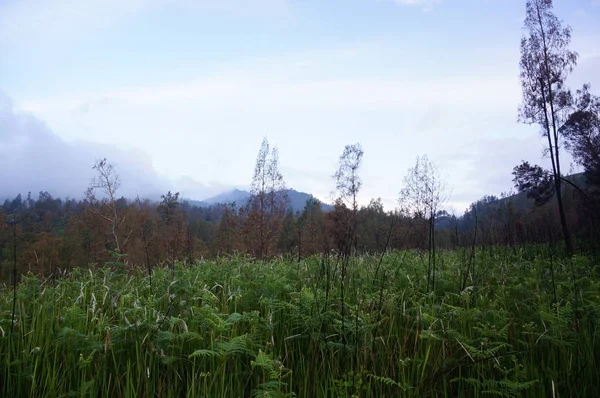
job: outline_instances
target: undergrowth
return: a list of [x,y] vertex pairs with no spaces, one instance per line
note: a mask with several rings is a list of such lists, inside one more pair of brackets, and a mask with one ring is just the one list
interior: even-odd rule
[[600,280],[597,267],[586,256],[572,259],[577,273],[576,301],[568,263],[549,259],[531,248],[520,250],[499,249],[477,254],[466,288],[462,289],[465,254],[459,251],[439,253],[435,291],[426,293],[426,259],[416,251],[387,254],[379,267],[379,257],[361,256],[351,259],[345,272],[344,321],[341,317],[340,270],[334,258],[314,257],[298,262],[288,258],[261,263],[240,256],[153,270],[152,285],[141,269],[128,273],[112,268],[76,270],[57,280],[42,280],[33,275],[23,276],[18,286],[15,316],[12,320],[13,289],[4,287],[0,296],[0,395],[8,397],[393,397],[477,397],[487,395],[505,397],[539,397],[594,396],[600,383]]

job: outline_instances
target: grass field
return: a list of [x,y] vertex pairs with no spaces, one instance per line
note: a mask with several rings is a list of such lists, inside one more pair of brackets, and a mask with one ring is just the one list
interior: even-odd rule
[[109,269],[77,269],[54,282],[24,275],[17,289],[14,324],[12,320],[13,294],[11,287],[4,287],[0,296],[0,395],[6,397],[333,397],[406,397],[509,396],[540,397],[595,396],[600,385],[600,269],[585,256],[572,259],[577,277],[577,290],[572,289],[571,264],[551,259],[546,245],[518,250],[497,249],[478,252],[470,268],[468,253],[460,251],[439,253],[435,292],[426,292],[426,255],[404,251],[383,256],[352,257],[346,266],[332,257],[316,257],[297,262],[288,258],[262,263],[239,257],[179,265],[173,271],[157,267],[150,279],[142,270],[125,273],[116,266]]

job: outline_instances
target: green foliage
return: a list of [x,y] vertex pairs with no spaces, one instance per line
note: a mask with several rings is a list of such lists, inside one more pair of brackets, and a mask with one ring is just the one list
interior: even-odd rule
[[209,396],[304,397],[327,396],[390,397],[566,396],[593,396],[595,386],[600,385],[599,363],[600,341],[600,284],[597,265],[583,255],[572,259],[578,278],[577,307],[573,302],[570,264],[555,263],[554,285],[548,275],[548,260],[536,246],[516,251],[501,248],[476,255],[473,270],[478,278],[463,290],[461,273],[465,268],[461,252],[439,252],[436,288],[426,294],[427,266],[416,251],[395,253],[384,256],[376,280],[372,279],[379,264],[379,256],[350,258],[345,274],[344,319],[341,311],[340,270],[333,259],[278,260],[256,263],[240,256],[200,262],[188,267],[178,263],[174,269],[155,268],[151,288],[145,269],[128,274],[116,266],[120,258],[105,269],[77,269],[55,281],[24,274],[17,288],[15,324],[11,335],[12,288],[3,287],[0,296],[0,396],[57,397],[150,397]]

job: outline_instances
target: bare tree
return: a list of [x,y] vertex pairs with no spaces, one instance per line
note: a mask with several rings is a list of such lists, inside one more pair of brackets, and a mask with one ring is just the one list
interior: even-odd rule
[[120,214],[117,204],[117,192],[121,185],[121,181],[115,170],[114,165],[107,162],[106,158],[96,161],[93,168],[98,174],[92,181],[86,192],[86,197],[89,205],[86,210],[99,217],[109,225],[111,235],[114,242],[116,252],[123,253],[124,248],[132,234],[133,230],[128,233],[125,237],[121,236],[120,230],[126,218]]
[[362,182],[358,174],[364,152],[359,142],[351,145],[346,145],[344,150],[339,159],[339,167],[334,175],[338,197],[343,203],[348,204],[352,213],[350,222],[348,222],[345,235],[346,242],[345,253],[346,257],[350,252],[352,247],[356,247],[357,212],[358,210],[357,196],[362,186]]
[[431,288],[435,288],[435,222],[437,214],[441,204],[448,199],[448,195],[445,183],[441,178],[437,166],[426,157],[428,156],[425,155],[417,157],[415,166],[409,169],[407,174],[404,179],[404,187],[400,192],[400,196],[399,201],[401,213],[408,217],[412,218],[417,225],[425,221],[426,228],[426,232],[422,233],[422,237],[427,240],[428,254],[427,291]]
[[248,216],[246,224],[251,250],[257,258],[263,259],[269,256],[275,245],[276,241],[288,203],[288,199],[284,180],[279,170],[279,160],[277,148],[270,149],[268,140],[264,138],[258,155],[251,187],[251,195],[247,207]]
[[528,0],[526,4],[526,17],[524,23],[526,34],[521,41],[520,77],[522,88],[523,100],[519,110],[519,121],[529,124],[538,124],[541,129],[541,135],[547,139],[547,146],[545,151],[551,160],[553,182],[556,193],[563,235],[568,255],[572,254],[573,250],[571,238],[567,224],[561,193],[560,135],[559,131],[561,124],[565,122],[567,113],[572,103],[571,93],[564,87],[565,80],[576,64],[578,54],[568,49],[571,38],[571,28],[562,26],[561,22],[553,13],[552,0]]
[[[336,186],[339,197],[336,201],[336,208],[335,212],[340,211],[342,215],[336,224],[342,227],[344,239],[340,253],[343,257],[340,282],[341,321],[342,339],[345,348],[347,343],[345,329],[345,278],[352,248],[356,248],[357,213],[358,209],[357,196],[362,184],[361,180],[358,174],[362,159],[364,153],[360,144],[356,143],[352,145],[346,145],[342,154],[339,159],[339,168],[333,176],[336,181]],[[349,203],[351,207],[351,213],[348,220],[348,213],[345,203]],[[355,359],[353,362],[353,370],[356,363]],[[355,351],[354,360],[357,356],[357,352]],[[358,325],[358,319],[356,319],[356,325]],[[338,255],[338,263],[340,258]]]
[[179,258],[180,253],[180,244],[185,235],[183,231],[184,227],[184,223],[183,216],[179,210],[181,204],[179,201],[179,192],[172,194],[170,190],[166,195],[161,195],[161,201],[156,209],[162,224],[162,241],[167,257],[170,257],[169,261],[171,269],[174,269],[175,263]]

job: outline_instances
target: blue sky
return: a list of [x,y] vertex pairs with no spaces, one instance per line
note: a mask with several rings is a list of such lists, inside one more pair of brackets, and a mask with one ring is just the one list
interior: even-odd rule
[[[361,142],[365,150],[361,202],[381,196],[388,209],[394,206],[405,172],[423,152],[438,164],[452,191],[449,207],[459,211],[484,194],[498,194],[511,188],[511,168],[522,159],[543,163],[537,128],[516,123],[520,92],[518,77],[519,44],[525,2],[521,0],[353,0],[339,1],[283,0],[84,0],[0,0],[0,89],[10,106],[10,116],[29,123],[13,123],[13,134],[0,134],[0,151],[11,148],[10,159],[2,166],[19,174],[19,165],[29,159],[27,144],[43,134],[62,144],[43,158],[80,156],[84,146],[89,156],[109,156],[129,178],[128,187],[136,191],[156,180],[155,189],[178,188],[187,197],[208,195],[231,186],[249,185],[257,152],[263,136],[279,147],[282,170],[288,186],[328,199],[334,184],[331,178],[345,143]],[[600,2],[596,0],[555,0],[556,14],[573,28],[572,48],[580,53],[579,65],[569,82],[574,88],[589,80],[597,93],[600,82]],[[61,192],[79,192],[89,176],[83,155],[80,173]],[[23,173],[19,189],[54,191],[52,187],[37,187]],[[15,136],[30,137],[17,146]],[[37,171],[50,169],[41,163]]]

